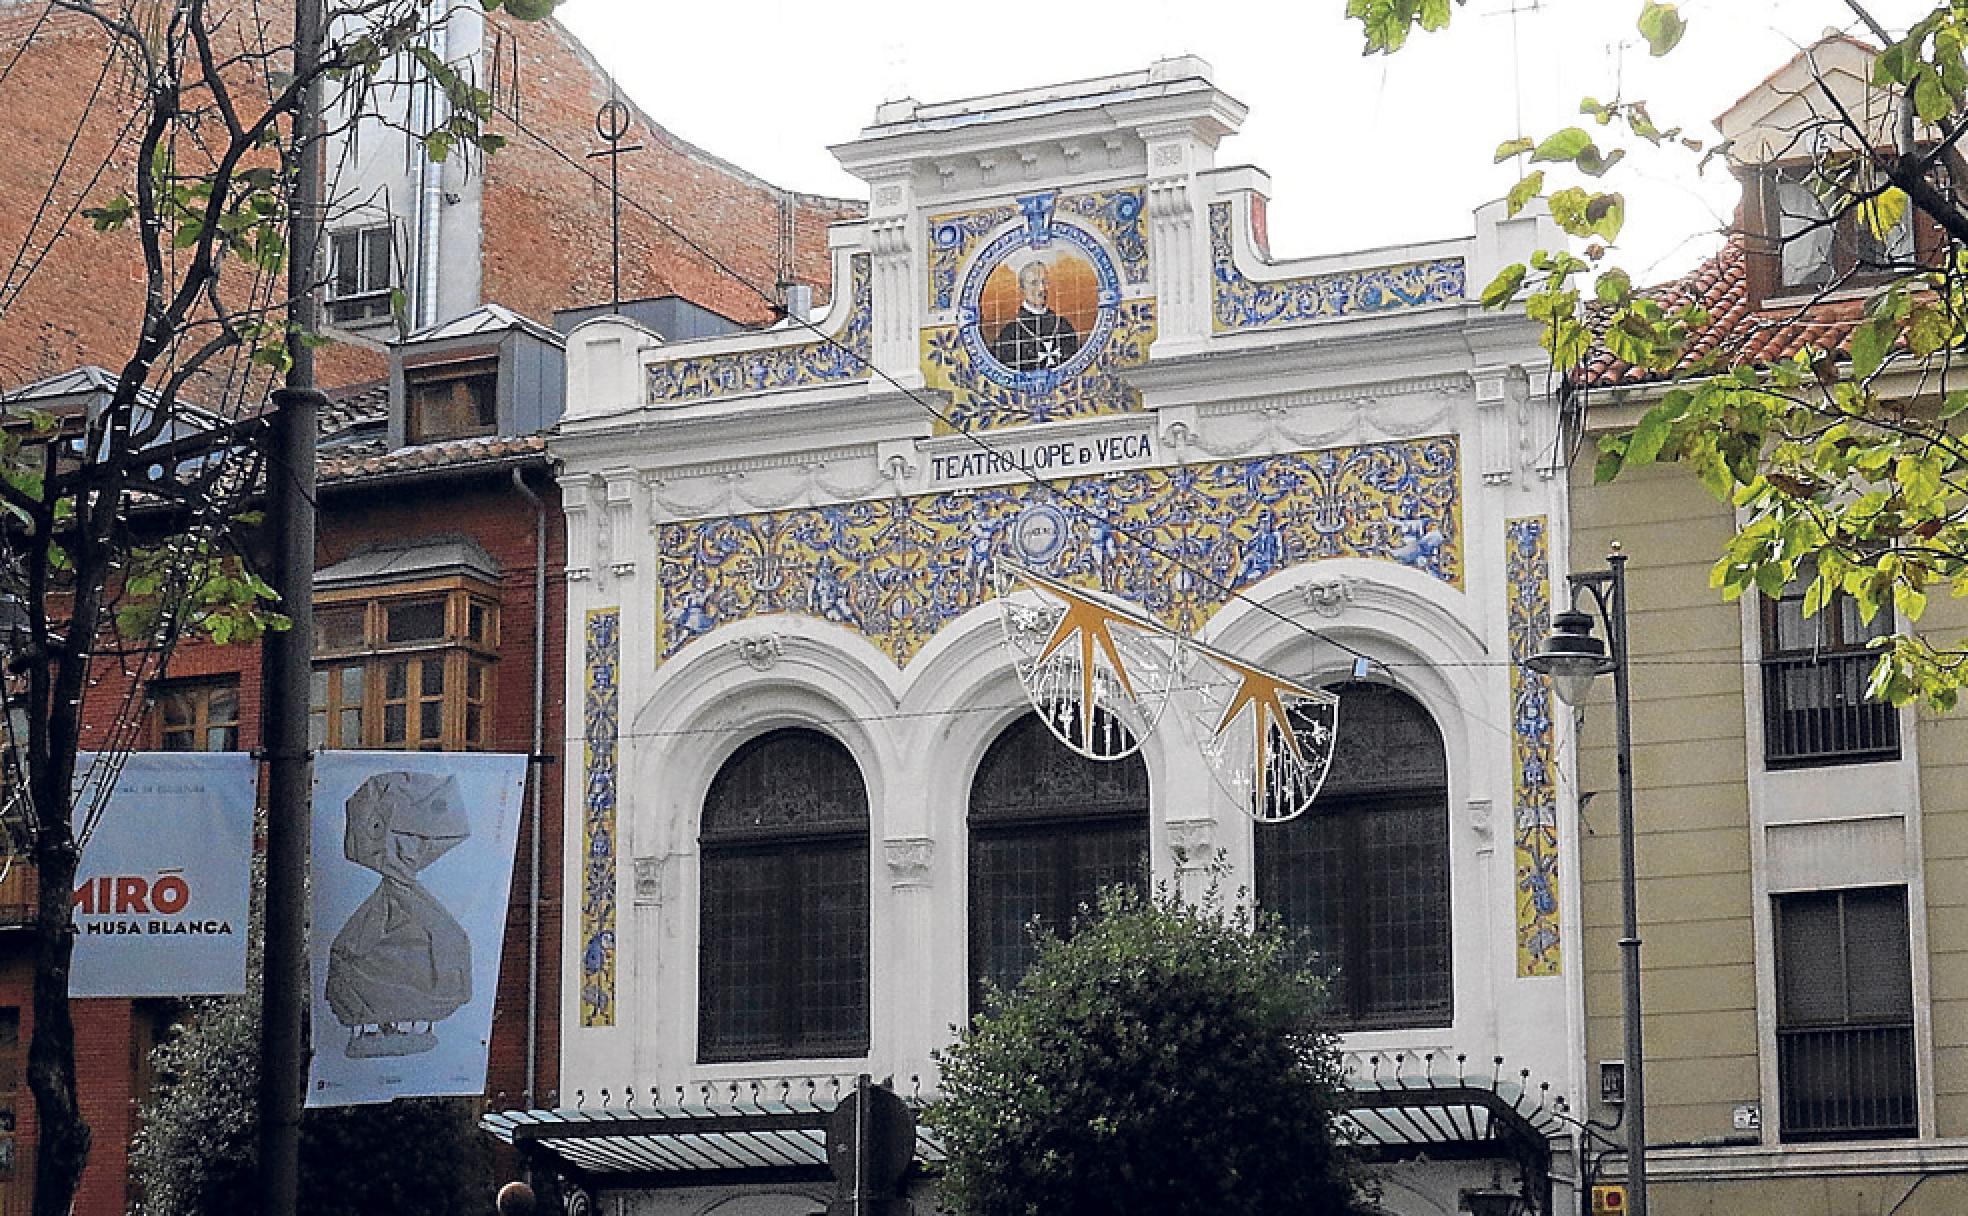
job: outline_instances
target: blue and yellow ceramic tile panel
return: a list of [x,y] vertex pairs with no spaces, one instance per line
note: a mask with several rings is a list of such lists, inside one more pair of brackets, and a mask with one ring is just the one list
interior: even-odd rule
[[1227,201],[1210,204],[1213,329],[1218,333],[1248,331],[1309,321],[1404,310],[1464,300],[1467,270],[1462,258],[1442,258],[1325,274],[1269,280],[1251,280],[1236,266],[1232,236],[1232,207]]
[[1506,521],[1506,579],[1511,666],[1509,675],[1512,706],[1513,837],[1518,975],[1522,977],[1554,976],[1562,971],[1559,905],[1559,835],[1554,781],[1555,747],[1550,680],[1521,665],[1524,659],[1538,650],[1549,626],[1551,592],[1547,517],[1537,516]]
[[838,623],[867,637],[901,667],[945,624],[990,598],[992,562],[1001,551],[1063,578],[1123,596],[1183,633],[1195,634],[1229,597],[1288,567],[1332,557],[1370,557],[1406,565],[1460,588],[1463,579],[1458,445],[1444,437],[1112,475],[1108,478],[1015,485],[659,525],[659,655],[664,658],[722,625],[766,614],[798,613]]
[[852,256],[849,287],[851,304],[845,319],[827,336],[760,350],[705,355],[652,363],[648,369],[648,399],[651,404],[665,404],[868,379],[871,373],[872,327],[871,259],[866,254]]
[[940,432],[983,430],[1128,412],[1139,408],[1139,394],[1124,382],[1121,372],[1144,363],[1156,333],[1143,190],[1134,187],[1072,194],[1044,191],[1018,197],[1011,203],[928,218],[927,299],[936,319],[920,332],[921,368],[927,387],[948,395]]
[[585,617],[584,688],[584,779],[580,924],[581,960],[580,1015],[583,1027],[602,1027],[615,1025],[618,838],[617,834],[619,710],[619,609],[592,609]]

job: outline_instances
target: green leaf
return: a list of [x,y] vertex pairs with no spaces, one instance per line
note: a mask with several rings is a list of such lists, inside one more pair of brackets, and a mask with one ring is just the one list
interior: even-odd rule
[[1536,147],[1531,158],[1535,162],[1567,162],[1575,160],[1581,152],[1592,146],[1593,140],[1584,129],[1577,127],[1568,127],[1548,137]]
[[1501,163],[1516,156],[1531,152],[1535,147],[1535,141],[1527,137],[1518,137],[1499,144],[1495,152],[1493,163]]
[[1650,54],[1655,57],[1665,56],[1680,42],[1686,31],[1686,24],[1675,4],[1657,3],[1649,1],[1643,8],[1637,24],[1639,32],[1647,39]]
[[1887,242],[1906,217],[1909,197],[1897,187],[1888,187],[1872,198],[1861,201],[1856,208],[1860,222],[1882,243]]
[[1862,381],[1877,372],[1890,352],[1898,333],[1898,325],[1889,319],[1873,318],[1862,323],[1854,330],[1848,345],[1848,351],[1852,366],[1852,376]]
[[1527,275],[1527,267],[1520,262],[1503,268],[1484,290],[1482,296],[1482,306],[1491,309],[1504,307],[1512,301],[1521,287]]
[[1521,179],[1511,187],[1506,196],[1507,215],[1513,217],[1523,210],[1529,201],[1539,195],[1544,185],[1545,175],[1543,170],[1536,170]]
[[1583,214],[1591,234],[1600,236],[1610,243],[1617,241],[1624,224],[1624,198],[1622,194],[1616,192],[1595,195],[1587,202]]
[[1645,414],[1630,435],[1625,453],[1625,463],[1630,464],[1649,464],[1656,460],[1671,432],[1672,420],[1667,409],[1662,406],[1656,406]]
[[1622,149],[1615,149],[1609,154],[1602,155],[1596,145],[1589,145],[1576,156],[1574,163],[1580,171],[1592,177],[1602,177],[1624,158],[1626,152]]

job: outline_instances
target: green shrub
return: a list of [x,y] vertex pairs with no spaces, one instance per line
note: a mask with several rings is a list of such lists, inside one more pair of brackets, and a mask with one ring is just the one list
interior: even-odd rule
[[[258,1018],[249,998],[223,998],[193,1003],[189,1016],[152,1055],[158,1083],[145,1107],[131,1153],[134,1211],[141,1216],[236,1216],[253,1211],[253,1171],[256,1154]],[[380,1105],[307,1111],[303,1114],[299,1190],[308,1216],[373,1216],[377,1213],[414,1213],[418,1216],[486,1216],[494,1206],[489,1142],[476,1127],[472,1099],[417,1099]]]
[[926,1114],[949,1154],[941,1200],[965,1216],[1142,1216],[1215,1216],[1352,1213],[1364,1209],[1358,1165],[1334,1138],[1333,1119],[1346,1093],[1334,1037],[1316,1028],[1326,999],[1322,981],[1295,968],[1284,932],[1213,895],[1197,906],[1166,892],[1151,896],[1115,888],[1067,939],[1046,934],[1033,969],[939,1057],[942,1096]]

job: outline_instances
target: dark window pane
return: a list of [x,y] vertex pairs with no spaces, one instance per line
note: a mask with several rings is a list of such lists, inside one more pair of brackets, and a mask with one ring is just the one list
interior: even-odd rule
[[1332,978],[1336,1014],[1343,1023],[1358,1027],[1448,1025],[1453,1015],[1453,975],[1446,756],[1438,730],[1422,705],[1398,690],[1375,684],[1343,685],[1333,776],[1311,808],[1297,819],[1255,827],[1255,882],[1258,907],[1277,916],[1295,938],[1301,959]]
[[973,1007],[982,1008],[988,983],[1005,990],[1015,985],[1037,955],[1030,928],[1034,920],[1057,932],[1069,931],[1079,908],[1093,905],[1102,886],[1146,887],[1148,778],[1139,756],[1117,761],[1089,761],[1058,742],[1041,719],[1030,714],[1009,726],[993,743],[980,766],[971,794],[970,953]]
[[388,700],[400,700],[407,697],[409,687],[408,664],[405,660],[388,663],[385,669],[385,680],[384,697]]
[[393,644],[423,641],[442,640],[445,635],[445,602],[440,599],[388,606],[386,613],[386,642]]
[[866,825],[868,814],[865,786],[850,754],[838,741],[814,731],[794,729],[770,732],[742,746],[718,773],[707,794],[702,828],[706,839],[771,836],[782,831]]
[[393,248],[393,230],[387,226],[376,226],[361,233],[365,243],[364,288],[370,291],[388,291],[392,286],[391,268]]
[[1774,899],[1777,926],[1778,1058],[1781,1133],[1785,1140],[1856,1139],[1913,1135],[1917,1128],[1908,929],[1904,887],[1780,895]]
[[426,697],[443,695],[445,682],[444,677],[444,665],[442,660],[431,659],[421,662],[420,687],[421,694]]
[[388,744],[400,744],[406,741],[407,725],[406,707],[402,705],[389,705],[384,708],[383,731],[383,743]]
[[854,1055],[867,1049],[869,1014],[869,852],[866,790],[852,757],[840,743],[817,732],[796,729],[771,732],[741,747],[721,768],[707,795],[701,840],[703,861],[700,919],[700,1057],[721,1060]]
[[866,1039],[869,976],[867,847],[865,841],[849,848],[801,850],[794,859],[798,905],[798,937],[795,942],[799,983],[796,1003],[802,1052],[820,1052],[831,1046],[851,1049]]
[[421,702],[419,708],[419,738],[426,741],[440,739],[443,731],[443,702]]
[[339,652],[359,649],[365,644],[364,627],[365,609],[359,606],[320,609],[316,615],[316,645],[319,652]]

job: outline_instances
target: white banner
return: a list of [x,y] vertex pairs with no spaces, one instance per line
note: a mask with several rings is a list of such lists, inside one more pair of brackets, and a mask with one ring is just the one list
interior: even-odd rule
[[[72,997],[151,997],[243,993],[246,985],[246,954],[257,764],[244,752],[130,754],[124,762],[97,824],[80,856],[73,907],[77,933],[70,980]],[[101,779],[93,753],[77,756],[78,806],[88,806],[94,797],[82,778]]]
[[484,1091],[490,1031],[526,766],[524,755],[325,751],[316,756],[312,861],[313,913],[312,924],[313,1062],[307,1104],[312,1107],[356,1105],[416,1096],[477,1095]]

